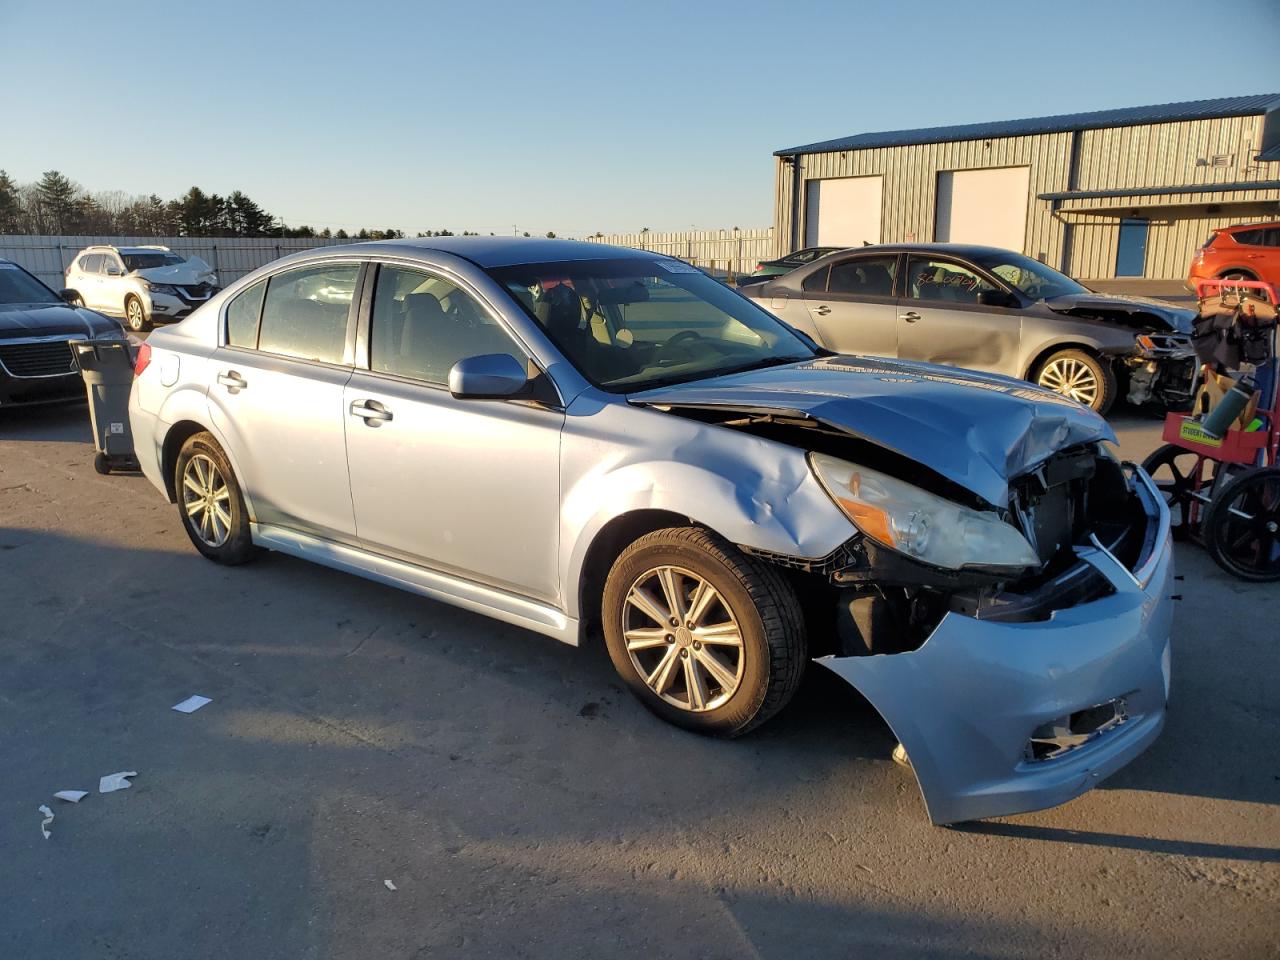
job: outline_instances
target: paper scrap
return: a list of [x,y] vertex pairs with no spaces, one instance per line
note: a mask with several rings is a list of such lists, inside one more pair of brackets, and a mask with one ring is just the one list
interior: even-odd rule
[[73,803],[77,803],[86,796],[88,795],[88,791],[76,790],[64,790],[57,792],[53,795],[55,798]]
[[40,805],[38,811],[45,816],[41,826],[42,833],[45,839],[50,839],[51,833],[48,827],[54,820],[54,815],[51,810],[47,805]]
[[136,771],[126,771],[104,776],[100,778],[100,793],[107,793],[129,788],[133,785],[127,778],[138,776]]
[[188,714],[192,713],[211,702],[211,698],[198,695],[194,695],[173,706],[172,710]]
[[394,892],[398,889],[395,884],[389,879],[385,879],[384,884],[387,889]]

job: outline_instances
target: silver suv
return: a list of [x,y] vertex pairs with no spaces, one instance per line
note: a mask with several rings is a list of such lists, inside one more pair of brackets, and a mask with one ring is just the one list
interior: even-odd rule
[[1169,676],[1172,576],[1169,511],[1147,474],[1108,455],[1114,436],[1103,418],[1065,397],[1013,379],[899,361],[835,356],[688,263],[651,253],[569,241],[453,238],[358,244],[293,255],[246,276],[179,325],[155,332],[140,348],[129,412],[142,472],[176,508],[194,548],[218,564],[241,564],[270,548],[494,617],[574,645],[601,635],[621,679],[654,714],[685,728],[722,737],[743,734],[778,712],[795,693],[811,658],[850,682],[874,704],[904,746],[934,822],[945,823],[1036,809],[1069,800],[1136,757],[1162,728]]
[[183,318],[219,290],[217,276],[208,263],[198,257],[185,257],[163,246],[91,246],[78,253],[66,271],[65,282],[82,306],[125,319],[131,330],[141,332],[156,320],[175,320]]

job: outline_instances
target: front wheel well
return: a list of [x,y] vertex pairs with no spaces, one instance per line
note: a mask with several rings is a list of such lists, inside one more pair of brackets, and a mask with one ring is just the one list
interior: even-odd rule
[[691,526],[694,522],[685,515],[661,509],[639,509],[621,515],[612,519],[597,532],[587,550],[581,569],[579,589],[579,610],[584,636],[595,635],[600,629],[600,611],[605,582],[618,556],[632,543],[641,537],[660,529]]
[[178,455],[184,443],[194,434],[206,431],[206,427],[195,421],[185,420],[177,422],[170,427],[163,444],[161,462],[166,492],[171,503],[176,502],[177,496],[174,473]]

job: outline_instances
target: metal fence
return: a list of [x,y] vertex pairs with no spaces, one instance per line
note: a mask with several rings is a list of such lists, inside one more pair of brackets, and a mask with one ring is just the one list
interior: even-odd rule
[[725,273],[731,278],[752,272],[759,261],[773,257],[773,228],[752,228],[623,234],[585,238],[590,242],[609,244],[647,250],[674,256],[718,274]]
[[285,255],[318,247],[350,243],[350,240],[313,238],[202,238],[178,237],[63,236],[0,235],[0,257],[19,264],[56,290],[63,286],[66,268],[80,251],[88,246],[101,244],[123,246],[164,245],[181,254],[198,256],[212,266],[224,286],[265,264]]

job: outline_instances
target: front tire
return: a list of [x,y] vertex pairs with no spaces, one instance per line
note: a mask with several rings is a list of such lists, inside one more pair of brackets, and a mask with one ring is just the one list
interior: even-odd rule
[[1036,375],[1036,384],[1074,400],[1104,415],[1111,406],[1116,394],[1116,378],[1110,366],[1092,354],[1078,349],[1059,350],[1047,357],[1040,365]]
[[148,319],[141,301],[137,296],[130,294],[125,301],[125,309],[126,323],[131,330],[138,333],[145,332],[148,327]]
[[247,509],[239,486],[227,457],[212,435],[207,432],[198,432],[185,441],[176,460],[174,485],[183,526],[196,549],[209,560],[226,565],[237,565],[253,559],[260,551],[252,542]]
[[605,638],[612,662],[624,682],[649,710],[672,724],[703,734],[726,737],[740,736],[775,715],[794,696],[807,662],[807,645],[800,608],[790,586],[773,567],[746,555],[706,529],[692,527],[657,530],[633,542],[616,560],[605,584],[602,607]]

